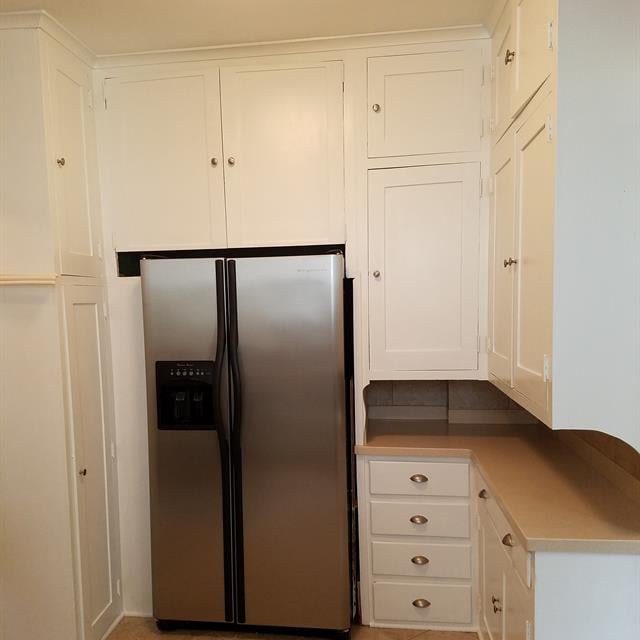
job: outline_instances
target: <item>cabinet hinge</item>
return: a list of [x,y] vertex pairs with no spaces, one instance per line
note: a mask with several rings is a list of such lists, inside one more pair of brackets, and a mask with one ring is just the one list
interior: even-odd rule
[[484,86],[485,84],[485,78],[486,72],[484,63],[481,67],[481,86]]
[[119,578],[117,578],[116,581],[116,592],[119,597],[121,594],[121,582]]
[[490,133],[493,133],[495,130],[496,125],[495,120],[493,117],[489,119],[489,129]]
[[553,118],[551,113],[548,113],[546,120],[546,139],[547,143],[551,143],[553,140],[554,131],[553,130]]
[[485,120],[483,117],[481,120],[481,130],[480,137],[483,138],[484,138],[485,134]]
[[90,88],[87,93],[88,106],[90,110],[94,110],[94,99],[93,92]]
[[116,456],[116,450],[115,443],[112,441],[111,440],[110,446],[110,450],[111,458],[115,460]]
[[490,67],[490,78],[492,81],[495,80],[496,74],[496,67],[495,63],[492,63]]
[[551,379],[551,360],[550,356],[545,354],[543,358],[543,381],[548,383]]
[[102,310],[104,319],[107,320],[108,318],[108,314],[107,307],[106,303],[102,303]]
[[547,45],[548,49],[552,50],[554,47],[554,25],[553,21],[549,21],[547,25]]
[[495,188],[496,176],[493,176],[488,179],[488,185],[489,195],[493,195],[495,192]]

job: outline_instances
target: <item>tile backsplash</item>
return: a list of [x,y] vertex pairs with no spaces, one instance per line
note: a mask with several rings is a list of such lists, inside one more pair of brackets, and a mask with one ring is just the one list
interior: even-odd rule
[[446,420],[450,422],[507,423],[537,423],[536,419],[491,384],[483,381],[374,381],[365,390],[368,419],[391,419]]

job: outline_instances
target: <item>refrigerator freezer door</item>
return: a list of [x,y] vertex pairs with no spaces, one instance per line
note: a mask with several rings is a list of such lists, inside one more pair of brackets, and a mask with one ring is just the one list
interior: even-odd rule
[[[245,554],[238,554],[238,621],[249,624],[334,629],[347,629],[350,625],[347,483],[343,315],[343,260],[340,255],[236,259],[239,374],[241,378],[240,419],[233,422],[232,453],[236,475],[236,513],[236,543]],[[230,291],[230,341],[236,311]],[[234,261],[229,261],[229,271],[232,276]]]
[[[154,618],[166,620],[231,621],[233,616],[231,550],[230,479],[226,419],[222,406],[216,402],[210,428],[184,421],[185,426],[159,428],[156,393],[156,370],[162,370],[166,380],[175,374],[178,404],[185,404],[183,394],[189,395],[189,377],[207,374],[219,381],[227,371],[219,368],[223,362],[224,333],[217,332],[225,327],[224,264],[223,260],[203,259],[167,260],[141,261],[148,399],[153,605]],[[217,387],[214,396],[216,401],[229,391]],[[197,404],[199,390],[195,387],[193,404]],[[214,371],[204,365],[215,361]],[[184,411],[179,405],[175,412]]]

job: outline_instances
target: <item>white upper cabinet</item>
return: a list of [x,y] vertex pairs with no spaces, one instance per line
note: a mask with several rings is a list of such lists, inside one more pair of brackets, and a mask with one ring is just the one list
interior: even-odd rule
[[491,272],[489,292],[489,307],[490,311],[488,360],[490,373],[511,387],[513,377],[512,366],[514,316],[514,270],[511,261],[516,260],[515,245],[515,193],[516,189],[515,178],[514,143],[512,136],[507,135],[495,147],[492,162],[493,195],[490,228],[490,266]]
[[499,139],[512,122],[513,78],[513,61],[515,54],[515,31],[513,27],[513,11],[511,1],[509,1],[504,8],[495,30],[492,45],[492,77],[493,81],[492,110],[492,128],[495,139]]
[[299,64],[223,68],[221,74],[228,240],[231,247],[344,243],[343,109],[342,62],[307,63]]
[[226,247],[226,231],[218,70],[207,70],[154,73],[138,73],[108,80],[105,88],[108,130],[108,154],[109,207],[113,217],[114,246],[119,250],[219,247]]
[[477,370],[478,361],[479,164],[463,164],[375,170],[369,171],[369,288],[370,368],[374,377],[381,377],[395,371]]
[[399,156],[476,151],[480,149],[482,131],[481,96],[482,74],[482,51],[474,47],[462,47],[456,50],[407,55],[370,58],[368,68],[368,145],[369,157]]
[[47,38],[47,54],[49,91],[47,95],[50,104],[51,146],[53,154],[49,161],[55,187],[55,208],[58,232],[59,269],[62,274],[98,276],[101,270],[101,255],[96,152],[95,145],[95,126],[90,68],[52,39]]
[[513,79],[513,93],[511,103],[511,116],[515,115],[519,112],[552,72],[555,64],[554,47],[556,20],[556,0],[512,0],[513,11],[512,26],[515,36],[515,48],[512,55],[506,58],[513,67],[511,71]]

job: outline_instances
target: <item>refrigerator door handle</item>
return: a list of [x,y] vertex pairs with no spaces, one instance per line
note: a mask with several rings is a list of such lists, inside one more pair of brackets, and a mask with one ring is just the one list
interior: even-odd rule
[[231,499],[229,449],[222,408],[222,399],[224,360],[227,338],[225,304],[225,297],[224,260],[215,260],[217,331],[214,380],[217,431],[221,464],[223,516],[224,571],[225,593],[225,619],[229,622],[233,622],[233,582],[231,508]]
[[234,497],[234,523],[236,558],[236,622],[241,623],[246,622],[245,601],[244,551],[242,475],[241,434],[242,414],[242,387],[238,351],[239,340],[238,331],[238,316],[237,293],[236,261],[231,259],[227,261],[228,286],[229,342],[229,363],[231,376],[231,454],[233,467]]

